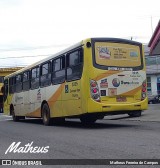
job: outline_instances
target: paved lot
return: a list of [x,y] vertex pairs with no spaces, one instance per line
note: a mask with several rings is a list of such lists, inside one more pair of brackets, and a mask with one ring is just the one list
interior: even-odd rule
[[[0,114],[0,159],[69,159],[160,159],[160,120],[159,105],[150,105],[148,110],[139,118],[130,118],[127,116],[109,116],[102,120],[97,121],[97,123],[90,126],[83,126],[79,120],[68,120],[65,124],[57,126],[50,126],[48,127],[43,125],[41,120],[37,119],[28,119],[24,121],[18,122],[13,122],[10,117]],[[23,147],[27,144],[33,142],[32,146],[36,146],[41,147],[49,146],[49,151],[46,153],[26,153],[8,152],[6,155],[5,153],[8,148],[13,142],[21,142],[20,146]],[[140,168],[153,167],[155,166],[140,166]],[[111,168],[120,167],[118,166],[108,166]],[[67,167],[76,167],[74,166],[64,166]],[[96,166],[86,166],[89,167],[98,167]],[[128,166],[123,166],[122,167],[128,168]],[[136,166],[129,166],[133,168]],[[57,166],[61,168],[63,166]],[[84,167],[83,165],[78,167]]]
[[160,104],[151,104],[148,106],[148,110],[143,111],[142,116],[140,117],[130,117],[126,114],[113,116],[106,116],[105,119],[110,120],[126,120],[141,121],[153,121],[153,122],[155,121],[160,122]]
[[[121,115],[107,116],[106,115],[105,120],[125,120],[140,121],[153,121],[153,122],[155,121],[160,122],[160,104],[149,104],[148,109],[148,110],[143,111],[143,112],[141,117],[130,117],[126,114]],[[0,114],[0,121],[3,120],[11,120],[11,116],[7,116],[1,113]]]

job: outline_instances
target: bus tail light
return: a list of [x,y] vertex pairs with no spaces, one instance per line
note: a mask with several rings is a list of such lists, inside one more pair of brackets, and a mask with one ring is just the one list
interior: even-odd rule
[[90,80],[90,85],[91,95],[92,99],[93,99],[98,102],[100,102],[100,97],[98,85],[96,81],[92,80]]
[[147,92],[147,88],[146,81],[143,81],[142,86],[141,99],[142,100],[144,100],[146,97]]

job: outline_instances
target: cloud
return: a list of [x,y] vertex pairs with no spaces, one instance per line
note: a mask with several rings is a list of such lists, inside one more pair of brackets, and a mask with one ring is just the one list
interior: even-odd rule
[[[148,42],[152,34],[151,25],[151,16],[153,16],[152,20],[153,28],[155,28],[160,16],[160,11],[158,5],[156,6],[159,2],[158,0],[150,1],[138,0],[132,1],[124,0],[120,1],[98,0],[100,1],[82,0],[60,0],[56,1],[52,0],[0,0],[0,24],[1,22],[0,31],[0,49],[28,48],[43,46],[55,46],[52,50],[50,48],[43,50],[33,50],[14,52],[9,52],[5,53],[0,51],[0,58],[4,56],[13,56],[34,55],[49,54],[61,49],[55,45],[72,44],[89,37],[115,37],[128,38],[136,36],[136,40],[142,42]],[[6,65],[8,64],[9,60],[7,60]],[[145,38],[139,38],[143,36]]]

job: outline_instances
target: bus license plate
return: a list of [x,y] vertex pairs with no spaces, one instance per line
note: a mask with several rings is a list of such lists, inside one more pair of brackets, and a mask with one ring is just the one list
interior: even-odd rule
[[125,97],[119,96],[121,97],[116,97],[117,102],[126,102],[126,100],[127,102],[126,97]]

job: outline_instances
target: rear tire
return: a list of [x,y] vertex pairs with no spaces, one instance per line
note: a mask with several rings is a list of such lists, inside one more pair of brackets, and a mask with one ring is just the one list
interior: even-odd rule
[[142,111],[132,111],[134,112],[130,112],[127,114],[131,117],[140,117],[142,113]]
[[15,115],[15,112],[13,107],[11,107],[10,112],[10,113],[12,117],[13,121],[18,122],[20,118],[20,117]]
[[50,116],[50,111],[49,107],[47,103],[45,103],[42,108],[42,114],[43,124],[46,126],[48,126],[52,124],[52,118]]

